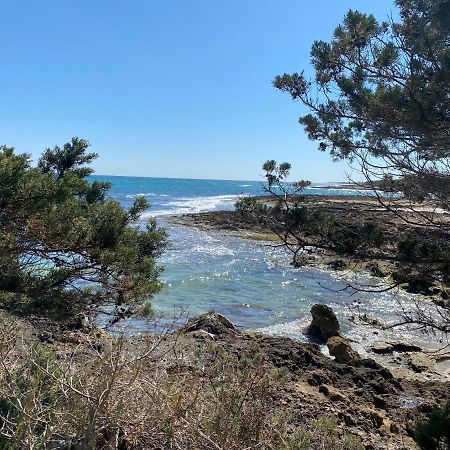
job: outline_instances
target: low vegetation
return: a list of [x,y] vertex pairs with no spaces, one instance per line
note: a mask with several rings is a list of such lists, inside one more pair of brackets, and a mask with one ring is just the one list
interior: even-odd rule
[[86,339],[84,343],[56,349],[41,343],[26,333],[16,320],[2,318],[0,330],[0,450],[34,449],[181,449],[196,448],[216,450],[220,449],[327,450],[358,450],[363,448],[358,438],[338,430],[336,422],[326,418],[315,420],[301,428],[291,428],[288,414],[274,407],[273,399],[287,381],[286,371],[265,366],[256,353],[252,359],[240,359],[211,345],[209,363],[200,357],[197,367],[187,364],[187,356],[175,345],[168,348],[162,344],[162,338],[147,337],[138,352],[132,350],[123,338],[105,338],[101,346]]

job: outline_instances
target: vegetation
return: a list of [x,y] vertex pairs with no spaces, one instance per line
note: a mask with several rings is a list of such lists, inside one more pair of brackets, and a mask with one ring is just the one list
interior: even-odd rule
[[405,321],[446,333],[450,332],[450,305],[445,291],[450,283],[450,219],[443,211],[450,211],[450,49],[450,2],[446,0],[396,0],[401,20],[380,23],[373,16],[350,10],[330,42],[318,41],[313,44],[311,54],[315,77],[309,80],[304,72],[277,76],[273,84],[307,108],[309,112],[298,119],[311,139],[317,142],[320,151],[329,151],[333,159],[346,159],[365,180],[361,187],[371,187],[381,206],[405,225],[403,232],[396,235],[380,230],[376,223],[341,223],[334,217],[312,213],[302,201],[301,188],[306,184],[294,185],[289,193],[284,182],[291,166],[287,163],[277,165],[274,160],[264,163],[268,182],[265,190],[277,196],[277,204],[265,210],[248,199],[239,205],[240,210],[264,220],[277,232],[294,255],[294,263],[312,246],[359,259],[370,258],[392,261],[393,286],[406,283],[416,291],[429,291],[430,287],[437,284],[444,287],[444,298],[437,307],[437,314],[418,309],[414,317],[405,317]]
[[450,403],[442,408],[436,408],[430,415],[428,419],[418,424],[416,432],[416,439],[422,450],[437,450],[441,449],[446,450],[450,448]]
[[0,307],[23,313],[31,311],[48,314],[55,314],[96,313],[100,310],[111,314],[117,319],[132,313],[161,287],[157,278],[161,270],[155,262],[165,247],[166,237],[164,231],[158,228],[154,221],[148,221],[142,230],[137,224],[139,217],[149,206],[144,198],[137,199],[127,211],[118,202],[106,197],[110,184],[91,180],[87,177],[93,172],[89,165],[98,155],[88,152],[89,142],[75,137],[62,147],[46,150],[34,167],[28,154],[15,154],[14,148],[0,147],[0,266]]
[[450,96],[450,2],[446,0],[396,0],[401,19],[399,23],[393,21],[380,23],[372,16],[349,10],[341,25],[337,27],[331,42],[317,41],[312,46],[311,55],[316,78],[309,81],[303,73],[285,74],[275,78],[274,85],[279,89],[289,93],[294,100],[300,100],[311,112],[301,117],[300,121],[311,139],[318,142],[319,150],[331,152],[332,157],[349,159],[359,164],[368,181],[383,179],[401,181],[392,187],[415,199],[429,198],[438,201],[445,209],[449,209],[450,179],[450,137],[448,132],[450,120],[448,112]]
[[[299,119],[311,139],[318,142],[319,150],[329,151],[335,159],[347,159],[355,166],[374,190],[379,187],[391,193],[400,193],[411,203],[399,206],[388,198],[379,196],[379,202],[409,225],[427,227],[429,231],[411,249],[416,266],[421,266],[420,271],[450,280],[450,222],[437,211],[438,207],[450,211],[450,117],[448,113],[450,102],[450,2],[446,0],[396,0],[401,19],[400,24],[393,21],[380,23],[372,16],[350,10],[341,25],[337,27],[331,42],[316,41],[312,46],[311,55],[315,73],[315,80],[308,80],[302,72],[275,77],[274,85],[279,89],[289,93],[294,100],[299,100],[311,111]],[[417,201],[431,200],[427,208],[419,208]]]
[[271,204],[259,201],[254,197],[246,197],[237,202],[236,207],[241,214],[261,221],[277,234],[293,255],[293,265],[298,267],[304,264],[313,248],[328,251],[331,255],[350,256],[360,258],[381,257],[381,248],[384,241],[384,235],[374,222],[362,224],[355,223],[351,225],[342,223],[330,214],[325,214],[319,209],[310,209],[302,191],[311,183],[304,180],[290,184],[284,182],[290,171],[290,163],[277,164],[275,160],[265,161],[262,167],[266,172],[267,184],[263,186],[265,191],[275,197],[275,201]]
[[287,381],[286,372],[280,369],[276,370],[263,364],[257,354],[251,359],[239,358],[212,346],[207,350],[211,355],[209,362],[195,356],[191,362],[180,346],[165,348],[163,337],[147,337],[138,349],[121,338],[90,345],[89,340],[75,345],[67,353],[46,347],[20,332],[18,322],[4,321],[0,318],[0,450],[75,449],[91,450],[148,449],[172,449],[239,450],[243,449],[288,450],[363,450],[360,439],[338,428],[335,420],[323,418],[293,429],[289,424],[290,415],[276,410],[273,400],[277,392]]

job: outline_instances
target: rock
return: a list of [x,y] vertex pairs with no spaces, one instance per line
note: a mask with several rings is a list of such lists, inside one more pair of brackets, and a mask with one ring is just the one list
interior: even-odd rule
[[381,278],[386,276],[386,274],[382,271],[377,263],[369,263],[366,267],[366,268],[372,276],[378,277]]
[[326,344],[329,350],[330,355],[335,357],[335,361],[339,363],[347,363],[355,359],[359,359],[359,354],[352,348],[349,340],[344,337],[340,336],[333,336],[328,339]]
[[329,262],[327,265],[333,269],[336,270],[343,270],[347,268],[347,265],[344,260],[340,259],[336,260],[334,260]]
[[386,400],[382,397],[378,395],[374,395],[373,397],[373,401],[375,408],[380,409],[386,409],[387,405]]
[[308,328],[307,333],[310,336],[323,342],[326,342],[330,337],[339,335],[340,326],[336,316],[333,311],[329,306],[320,304],[314,304],[311,309],[312,321]]
[[77,330],[86,330],[92,328],[92,324],[87,316],[81,313],[76,316],[74,322],[68,327]]
[[425,354],[421,353],[414,353],[416,354],[409,355],[407,359],[407,364],[414,372],[419,373],[426,372],[430,372],[434,371],[434,365],[432,361]]
[[372,411],[374,410],[370,411],[370,415],[373,422],[376,427],[376,428],[380,428],[383,424],[384,419],[383,415],[376,411]]
[[330,401],[335,402],[343,402],[347,401],[347,398],[337,389],[331,386],[321,385],[318,389],[320,393],[329,398]]
[[367,350],[377,354],[387,354],[395,352],[403,353],[404,352],[420,352],[422,349],[418,346],[404,342],[396,341],[391,342],[381,342],[373,345],[367,348]]
[[237,334],[238,332],[231,322],[222,315],[214,311],[210,311],[207,313],[191,319],[185,325],[179,329],[178,333],[185,334],[199,331],[203,331],[211,335],[218,336],[225,334]]
[[194,339],[205,340],[217,340],[217,336],[202,329],[200,330],[199,330],[192,332],[192,337],[196,338]]

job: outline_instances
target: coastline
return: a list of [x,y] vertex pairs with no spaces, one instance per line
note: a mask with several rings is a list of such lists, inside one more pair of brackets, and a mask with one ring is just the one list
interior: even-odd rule
[[[430,202],[422,204],[413,204],[403,199],[389,199],[390,211],[381,205],[375,196],[306,195],[302,196],[304,204],[311,210],[320,210],[321,213],[328,214],[344,225],[352,226],[373,223],[382,230],[387,241],[394,237],[409,231],[415,232],[421,228],[420,222],[426,220],[427,215],[438,213],[440,220],[450,221],[450,213],[438,210],[436,206]],[[168,218],[169,224],[215,233],[221,235],[266,242],[276,245],[282,243],[281,238],[272,230],[262,223],[250,220],[236,210],[226,211],[215,211],[175,215]],[[363,259],[357,259],[318,250],[311,248],[302,263],[306,265],[327,267],[335,271],[349,270],[353,272],[367,272],[377,278],[386,278],[386,274],[395,271],[393,259],[386,255],[379,257],[376,252]],[[409,292],[439,297],[442,293],[441,286],[436,284],[421,292],[420,286],[407,285],[406,283],[399,286]],[[260,196],[257,200],[270,206],[274,203],[274,196]],[[414,225],[406,224],[399,215],[399,211],[405,217],[418,223]],[[411,205],[414,209],[414,213],[408,211]]]
[[[14,318],[14,333],[29,335],[27,340],[36,339],[56,356],[56,361],[63,366],[69,364],[70,370],[91,377],[91,382],[97,382],[96,364],[105,364],[116,351],[120,341],[122,355],[132,366],[139,363],[132,382],[125,391],[119,389],[118,394],[125,392],[124,415],[121,423],[124,437],[142,436],[142,431],[132,416],[134,408],[140,407],[140,413],[162,416],[164,427],[173,418],[170,404],[142,404],[140,391],[144,388],[156,401],[165,389],[176,389],[174,395],[186,397],[186,405],[194,403],[188,386],[195,388],[195,401],[208,410],[215,406],[209,402],[208,383],[215,383],[215,367],[219,363],[219,381],[226,374],[227,385],[236,395],[243,386],[261,383],[262,393],[276,382],[266,405],[270,414],[282,414],[291,429],[307,426],[325,418],[335,421],[338,432],[357,436],[366,447],[375,450],[417,448],[412,438],[416,423],[430,410],[441,405],[450,394],[450,384],[445,380],[410,371],[393,371],[376,362],[372,357],[360,356],[343,363],[324,355],[317,344],[296,342],[288,338],[240,331],[221,314],[211,312],[189,320],[181,329],[160,335],[146,333],[121,339],[91,326],[81,325],[74,328],[43,322],[26,325]],[[126,383],[128,370],[123,369],[118,375],[118,383]],[[147,444],[157,437],[150,433]]]
[[[249,221],[237,211],[213,211],[172,216],[167,220],[171,225],[186,227],[223,236],[231,236],[237,238],[263,242],[269,245],[277,245],[281,243],[279,236],[262,224]],[[381,206],[376,198],[367,196],[343,196],[306,196],[306,201],[309,207],[322,209],[337,215],[343,220],[363,223],[368,220],[382,224],[389,233],[398,233],[400,228],[405,226],[398,217]],[[392,264],[388,261],[372,258],[361,260],[315,251],[311,251],[305,259],[305,265],[318,268],[335,274],[342,277],[352,273],[369,275],[374,281],[374,285],[385,286],[393,282],[393,278],[387,275],[392,268]],[[379,363],[402,376],[407,376],[405,370],[409,364],[408,359],[410,355],[403,352],[393,351],[381,351],[364,348],[362,352],[369,351],[368,355]],[[425,292],[411,292],[409,285],[398,285],[400,289],[413,294],[418,294],[417,298],[438,303],[442,298],[443,293],[437,285]],[[450,376],[450,365],[449,358],[444,357],[440,360],[439,351],[431,364],[438,363],[437,373],[448,380]],[[381,326],[378,320],[367,317],[360,318],[355,315],[354,320],[367,320],[367,325],[372,328],[374,333],[378,334],[377,328]],[[433,359],[433,352],[439,347],[433,347],[424,351],[425,357]],[[269,204],[274,199],[268,196],[260,198]],[[389,347],[388,343],[381,339],[377,342],[381,346]],[[405,202],[397,201],[397,207],[405,207]],[[423,209],[428,205],[421,205]]]

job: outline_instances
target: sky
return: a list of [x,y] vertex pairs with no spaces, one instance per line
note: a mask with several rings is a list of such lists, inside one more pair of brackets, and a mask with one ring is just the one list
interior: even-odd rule
[[346,163],[333,163],[328,154],[317,152],[315,143],[308,140],[297,118],[307,111],[271,85],[275,75],[310,69],[310,48],[315,39],[328,40],[348,9],[370,12],[382,21],[395,11],[392,0],[221,0],[76,0],[0,0],[2,27],[0,86],[0,143],[31,154],[35,160],[45,148],[63,144],[75,136],[88,139],[99,156],[94,165],[95,173],[109,175],[254,180],[262,175],[261,164],[268,159],[292,162],[292,179],[308,179],[316,182],[345,180],[349,169]]

